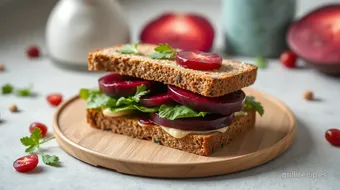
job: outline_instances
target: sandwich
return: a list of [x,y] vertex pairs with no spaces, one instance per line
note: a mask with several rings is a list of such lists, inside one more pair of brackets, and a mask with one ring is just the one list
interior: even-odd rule
[[245,94],[242,88],[252,85],[256,79],[257,67],[250,64],[224,59],[217,54],[197,51],[182,51],[171,47],[167,44],[152,45],[148,44],[125,44],[93,51],[88,54],[88,70],[93,71],[104,71],[109,73],[99,79],[97,89],[80,89],[79,96],[87,102],[86,121],[92,127],[135,138],[151,141],[159,145],[177,149],[198,155],[207,156],[228,144],[255,125],[256,112],[260,115],[264,113],[263,106],[252,97]]

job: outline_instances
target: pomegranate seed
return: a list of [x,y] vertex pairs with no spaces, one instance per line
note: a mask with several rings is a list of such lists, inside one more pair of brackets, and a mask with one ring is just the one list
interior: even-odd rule
[[296,66],[296,62],[297,56],[291,51],[287,51],[283,52],[280,56],[280,61],[285,67],[290,68],[295,68]]
[[39,128],[41,131],[42,136],[44,137],[46,134],[48,130],[48,127],[47,129],[46,125],[43,124],[38,122],[36,122],[32,123],[29,127],[29,131],[32,133],[35,128]]
[[28,155],[20,158],[18,159],[13,163],[13,167],[19,172],[28,172],[32,170],[37,166],[39,161],[38,160],[38,156],[35,154],[31,154],[33,155]]
[[62,101],[62,95],[58,93],[54,93],[56,94],[51,94],[47,96],[47,101],[53,106],[58,106]]
[[340,146],[340,130],[336,129],[330,129],[326,131],[325,136],[326,140],[331,144],[334,146]]
[[220,68],[223,60],[223,58],[217,54],[198,51],[181,51],[176,54],[176,62],[183,67],[198,70],[212,70]]
[[31,58],[36,58],[40,56],[40,51],[38,47],[34,46],[30,46],[27,50],[26,52],[28,57]]

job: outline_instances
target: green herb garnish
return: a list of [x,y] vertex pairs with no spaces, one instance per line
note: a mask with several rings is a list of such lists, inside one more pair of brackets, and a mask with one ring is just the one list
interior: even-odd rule
[[20,96],[27,97],[25,96],[30,96],[31,94],[31,89],[29,88],[24,88],[22,89],[18,89],[16,92],[17,95]]
[[138,44],[137,43],[135,44],[128,44],[121,47],[118,51],[123,54],[138,54],[139,52],[137,48],[138,48]]
[[159,44],[154,50],[155,52],[149,55],[150,58],[155,59],[173,59],[175,57],[176,51],[176,50],[172,48],[172,47],[167,44]]
[[144,85],[141,85],[137,87],[135,95],[130,97],[121,97],[117,100],[116,105],[117,106],[125,105],[129,105],[134,103],[138,103],[140,100],[141,96],[148,94],[151,91],[146,89],[148,88]]
[[253,109],[257,112],[262,116],[264,113],[264,109],[260,102],[255,101],[255,97],[251,96],[247,96],[244,103],[244,110],[248,110]]
[[13,92],[14,87],[10,84],[6,84],[2,86],[2,94],[9,94]]
[[257,67],[262,69],[267,67],[268,62],[267,61],[264,57],[260,56],[256,57],[256,62],[254,63],[258,66]]
[[30,136],[21,138],[20,140],[23,145],[27,147],[25,151],[25,152],[33,154],[36,149],[38,152],[42,157],[43,162],[47,165],[51,165],[54,166],[58,164],[59,163],[59,159],[57,156],[53,155],[44,154],[40,149],[40,145],[41,145],[55,138],[53,136],[49,138],[42,138],[41,130],[39,128],[35,128],[32,132]]
[[47,165],[49,165],[54,166],[58,164],[59,160],[60,159],[56,156],[54,155],[50,156],[52,155],[43,154],[42,156],[43,162]]

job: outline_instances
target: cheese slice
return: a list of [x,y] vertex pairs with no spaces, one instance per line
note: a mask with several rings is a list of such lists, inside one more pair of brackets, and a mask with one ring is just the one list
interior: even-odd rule
[[128,115],[130,115],[134,112],[131,110],[124,111],[118,112],[113,112],[108,108],[106,108],[102,110],[103,115],[110,117],[118,117]]
[[163,130],[167,132],[167,133],[175,138],[182,138],[189,134],[207,134],[215,132],[219,132],[223,133],[227,131],[228,126],[226,127],[214,130],[204,131],[187,131],[173,128],[162,126],[160,126]]
[[238,111],[240,112],[235,112],[234,115],[235,117],[246,116],[248,115],[248,112],[242,111]]
[[[188,131],[172,128],[163,126],[159,126],[170,135],[175,138],[182,138],[189,134],[207,134],[215,132],[218,132],[225,133],[228,127],[229,126],[215,130],[203,131]],[[153,125],[147,124],[145,124],[138,122],[138,125],[142,127],[150,126],[154,126]]]

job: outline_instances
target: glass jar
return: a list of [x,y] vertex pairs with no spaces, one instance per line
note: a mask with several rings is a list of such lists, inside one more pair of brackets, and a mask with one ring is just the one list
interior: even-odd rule
[[283,50],[287,49],[286,42],[286,32],[295,15],[296,4],[296,0],[222,0],[222,18],[223,32],[226,44],[227,52],[239,55],[250,56],[278,57]]

